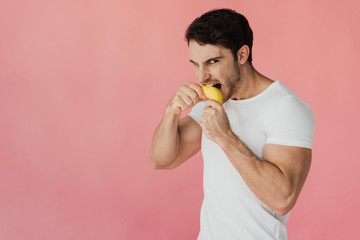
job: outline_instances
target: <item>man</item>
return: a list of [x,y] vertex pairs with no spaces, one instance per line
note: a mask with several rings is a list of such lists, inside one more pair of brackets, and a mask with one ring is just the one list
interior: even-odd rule
[[[187,29],[186,36],[189,47],[190,62],[194,65],[196,75],[201,85],[213,85],[220,89],[225,104],[221,105],[216,101],[206,99],[200,85],[195,83],[187,83],[181,87],[173,97],[167,107],[162,120],[154,134],[151,152],[152,166],[157,169],[170,169],[178,166],[201,149],[204,160],[204,198],[201,210],[201,226],[198,238],[207,240],[256,239],[287,239],[286,224],[290,211],[294,206],[309,171],[311,160],[311,151],[314,129],[314,121],[311,109],[296,95],[279,81],[274,81],[260,74],[252,65],[252,49],[253,33],[245,17],[230,9],[221,9],[208,12],[196,19]],[[191,113],[180,120],[181,112],[193,107]]]

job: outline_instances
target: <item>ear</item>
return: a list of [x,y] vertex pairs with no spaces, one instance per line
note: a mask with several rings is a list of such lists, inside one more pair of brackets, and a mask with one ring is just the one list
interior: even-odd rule
[[243,45],[238,51],[237,53],[238,63],[242,65],[246,63],[250,53],[250,49],[249,49],[248,45]]

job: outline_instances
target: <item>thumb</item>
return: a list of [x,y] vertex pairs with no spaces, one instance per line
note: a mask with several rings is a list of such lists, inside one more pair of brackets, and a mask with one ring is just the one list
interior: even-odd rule
[[199,97],[199,102],[202,102],[210,100],[210,99],[204,96],[203,97]]
[[223,106],[217,101],[212,99],[208,99],[206,106],[207,107],[212,107],[216,109],[219,109]]

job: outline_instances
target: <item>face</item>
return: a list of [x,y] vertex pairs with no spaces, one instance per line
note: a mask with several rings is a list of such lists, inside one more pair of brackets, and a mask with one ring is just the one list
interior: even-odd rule
[[193,63],[196,75],[201,84],[206,85],[213,85],[218,88],[219,88],[222,93],[224,102],[228,100],[233,94],[236,86],[240,79],[240,71],[239,67],[232,54],[230,49],[228,49],[219,45],[214,45],[208,44],[202,45],[198,44],[194,39],[189,42],[189,50],[190,62]]

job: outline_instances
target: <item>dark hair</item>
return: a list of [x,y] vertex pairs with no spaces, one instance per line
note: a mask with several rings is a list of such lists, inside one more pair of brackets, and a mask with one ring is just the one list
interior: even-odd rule
[[219,9],[215,10],[212,10],[205,13],[201,16],[195,19],[190,25],[186,31],[185,37],[189,45],[190,40],[194,40],[201,45],[207,44],[220,45],[231,50],[235,60],[237,60],[237,51],[244,45],[248,45],[250,51],[248,59],[251,66],[252,64],[252,55],[253,33],[246,18],[242,15],[231,9]]

